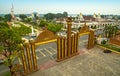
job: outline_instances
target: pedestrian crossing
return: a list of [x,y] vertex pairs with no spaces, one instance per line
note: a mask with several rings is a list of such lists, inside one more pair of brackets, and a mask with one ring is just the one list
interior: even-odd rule
[[44,50],[45,50],[51,55],[53,55],[53,53],[49,51],[49,50],[45,48]]
[[39,53],[43,55],[42,56],[46,57],[44,56],[46,56],[43,52],[39,50]]
[[57,53],[57,49],[52,47],[46,47],[48,48],[38,49],[36,51],[36,57],[37,59],[45,57],[51,56]]

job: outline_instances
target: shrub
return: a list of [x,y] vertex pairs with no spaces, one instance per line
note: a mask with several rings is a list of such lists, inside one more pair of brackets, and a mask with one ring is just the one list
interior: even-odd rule
[[48,29],[49,30],[55,33],[61,30],[63,26],[62,24],[57,24],[49,23],[47,27]]
[[102,43],[100,44],[106,44],[106,41],[104,40],[100,42]]

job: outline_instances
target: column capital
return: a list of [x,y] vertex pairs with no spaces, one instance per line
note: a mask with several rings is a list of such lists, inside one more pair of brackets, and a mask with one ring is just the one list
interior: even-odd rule
[[72,21],[71,17],[67,17],[66,20],[66,22],[72,22]]

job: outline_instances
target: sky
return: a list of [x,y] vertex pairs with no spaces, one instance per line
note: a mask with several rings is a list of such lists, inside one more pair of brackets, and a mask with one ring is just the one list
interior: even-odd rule
[[0,14],[7,14],[11,12],[11,8],[13,3],[14,9],[14,13],[19,14],[29,14],[33,12],[38,12],[40,14],[45,14],[50,12],[53,13],[61,13],[65,11],[69,13],[70,14],[79,14],[80,12],[84,14],[92,14],[96,13],[97,15],[97,13],[106,14],[115,14],[120,15],[120,0],[0,0]]

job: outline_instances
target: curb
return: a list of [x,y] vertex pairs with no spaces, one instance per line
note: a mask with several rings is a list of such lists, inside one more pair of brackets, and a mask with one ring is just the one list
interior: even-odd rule
[[120,55],[120,52],[118,52],[114,50],[107,48],[99,45],[95,45],[101,48],[110,50],[115,53]]

